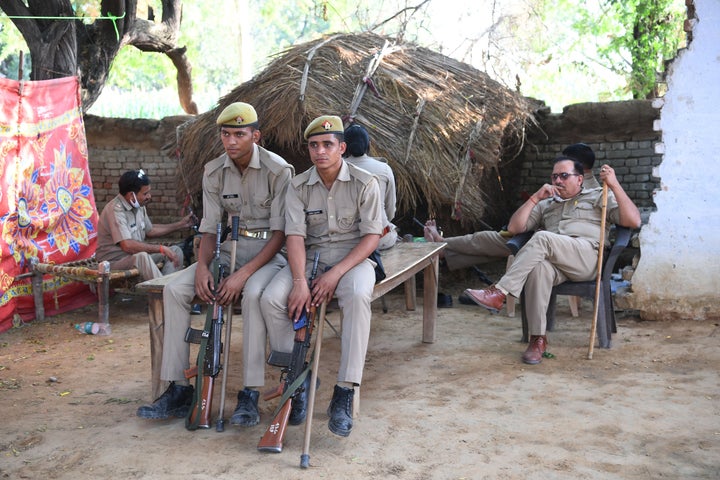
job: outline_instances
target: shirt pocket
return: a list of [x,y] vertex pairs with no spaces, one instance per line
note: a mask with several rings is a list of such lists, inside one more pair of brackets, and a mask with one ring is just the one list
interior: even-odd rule
[[268,193],[256,193],[253,197],[253,202],[251,207],[251,211],[255,219],[269,219],[271,212],[271,207],[273,199]]
[[324,210],[312,210],[310,209],[305,211],[314,212],[310,214],[306,213],[307,232],[308,236],[317,237],[322,237],[328,234],[328,221],[327,212]]
[[357,209],[351,208],[339,208],[338,213],[337,224],[339,231],[344,232],[349,232],[354,230],[354,226],[358,221],[359,218]]
[[593,203],[588,201],[579,201],[575,207],[573,213],[573,218],[584,220],[589,220],[593,223],[597,223],[598,219],[598,216],[595,210]]
[[228,194],[221,197],[221,205],[224,211],[232,214],[242,212],[242,197],[238,194]]

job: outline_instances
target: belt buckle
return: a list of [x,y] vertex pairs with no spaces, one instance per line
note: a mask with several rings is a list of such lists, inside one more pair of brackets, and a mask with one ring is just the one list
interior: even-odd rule
[[260,231],[254,232],[246,230],[240,230],[239,233],[241,235],[250,238],[261,239],[265,239],[269,238],[269,231]]

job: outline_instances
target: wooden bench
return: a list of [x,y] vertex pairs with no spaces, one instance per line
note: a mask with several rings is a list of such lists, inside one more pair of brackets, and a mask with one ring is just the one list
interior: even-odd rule
[[[438,276],[439,255],[446,243],[437,243],[419,242],[415,243],[399,243],[395,246],[382,252],[382,259],[387,278],[375,285],[372,300],[376,300],[400,285],[404,283],[406,308],[413,311],[416,307],[416,285],[415,274],[424,271],[423,314],[423,325],[422,342],[433,343],[435,339],[435,325],[437,310]],[[163,295],[164,286],[173,279],[176,273],[137,284],[135,290],[148,293],[148,300],[151,358],[151,382],[153,399],[158,398],[166,388],[165,382],[160,379],[164,330]]]
[[[43,297],[44,289],[44,275],[90,284],[91,290],[98,296],[98,322],[109,324],[109,299],[111,286],[118,288],[127,288],[131,289],[140,281],[140,274],[137,268],[125,270],[111,270],[109,261],[98,262],[93,255],[91,258],[58,264],[39,263],[34,257],[31,261],[31,267],[32,287],[35,311],[35,320],[44,321],[45,313]],[[162,268],[161,262],[158,268]]]

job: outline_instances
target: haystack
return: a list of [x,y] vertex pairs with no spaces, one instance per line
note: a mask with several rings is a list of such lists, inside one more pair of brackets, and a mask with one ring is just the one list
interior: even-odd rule
[[216,108],[194,118],[179,129],[178,144],[180,155],[180,181],[193,196],[201,195],[202,166],[223,152],[214,119],[231,102],[242,101],[255,105],[260,120],[264,146],[286,158],[300,173],[311,165],[302,136],[305,127],[316,115],[339,114],[348,125],[354,121],[366,127],[371,135],[371,155],[387,158],[396,176],[399,215],[411,215],[419,206],[430,216],[449,212],[466,227],[480,226],[487,209],[496,203],[499,191],[498,168],[501,162],[516,155],[522,147],[525,128],[533,119],[531,102],[501,85],[473,67],[422,47],[371,33],[333,35],[293,47],[282,53],[261,73],[220,99]]

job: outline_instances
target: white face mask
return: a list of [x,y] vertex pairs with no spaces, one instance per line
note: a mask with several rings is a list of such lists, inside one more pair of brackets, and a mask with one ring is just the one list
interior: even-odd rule
[[140,208],[140,205],[137,199],[137,197],[135,193],[131,191],[133,199],[129,202],[134,208]]

